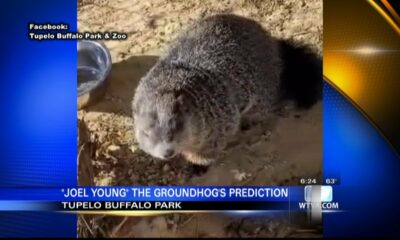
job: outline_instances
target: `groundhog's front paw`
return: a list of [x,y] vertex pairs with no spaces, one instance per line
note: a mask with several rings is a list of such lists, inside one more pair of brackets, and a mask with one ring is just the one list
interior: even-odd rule
[[209,167],[210,166],[205,166],[193,164],[189,163],[184,169],[184,174],[189,177],[200,176],[204,174],[208,171]]
[[257,118],[251,119],[253,118],[243,118],[241,121],[240,126],[240,130],[243,131],[247,131],[256,126],[261,124],[262,122],[263,121]]
[[209,166],[214,160],[214,158],[209,157],[211,156],[206,156],[195,153],[190,152],[187,152],[183,153],[184,158],[188,161],[196,165],[205,166]]

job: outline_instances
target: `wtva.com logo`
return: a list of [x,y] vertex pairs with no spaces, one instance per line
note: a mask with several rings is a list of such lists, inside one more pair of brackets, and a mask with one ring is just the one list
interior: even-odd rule
[[299,208],[302,209],[312,209],[331,210],[338,210],[339,208],[339,203],[337,202],[333,202],[333,190],[332,186],[309,185],[305,186],[304,193],[305,202],[300,202],[299,204]]

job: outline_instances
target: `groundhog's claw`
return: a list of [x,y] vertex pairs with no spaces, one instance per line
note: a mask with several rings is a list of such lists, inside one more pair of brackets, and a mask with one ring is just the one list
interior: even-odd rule
[[215,160],[212,158],[208,157],[200,155],[200,154],[185,152],[183,155],[187,161],[188,161],[196,165],[204,166],[208,166]]

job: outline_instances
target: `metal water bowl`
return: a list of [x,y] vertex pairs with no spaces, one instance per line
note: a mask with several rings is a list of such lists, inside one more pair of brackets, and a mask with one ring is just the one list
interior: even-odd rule
[[82,41],[78,41],[78,72],[78,109],[82,108],[97,101],[105,92],[106,85],[108,76],[111,70],[112,62],[110,53],[108,49],[102,44],[98,42],[85,40],[80,40]]

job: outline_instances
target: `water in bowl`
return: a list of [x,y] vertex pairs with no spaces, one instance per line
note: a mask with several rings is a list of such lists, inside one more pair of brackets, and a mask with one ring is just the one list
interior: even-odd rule
[[101,80],[102,73],[98,69],[91,67],[84,66],[80,66],[79,68],[78,66],[78,95],[80,95],[84,94],[88,92],[98,85]]

